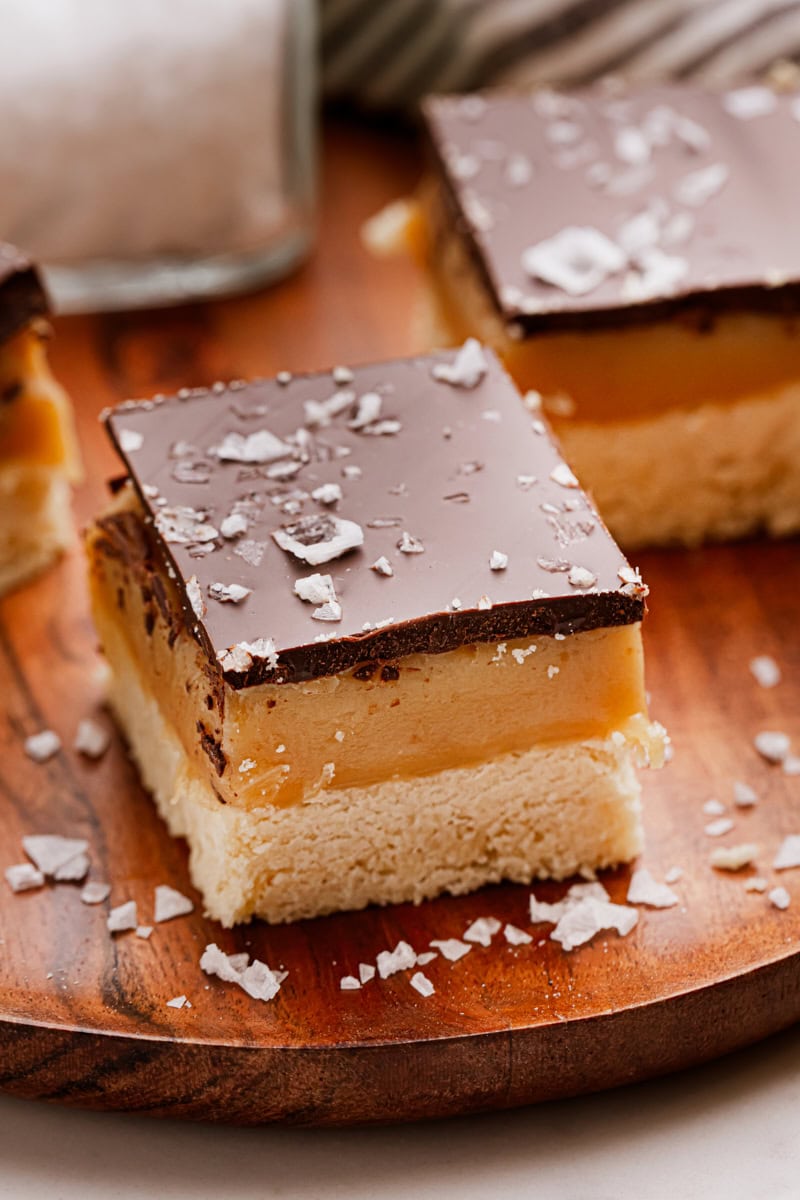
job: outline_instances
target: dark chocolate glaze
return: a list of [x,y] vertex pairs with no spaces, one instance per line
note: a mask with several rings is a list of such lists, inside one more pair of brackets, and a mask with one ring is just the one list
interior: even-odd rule
[[[337,386],[329,373],[223,387],[119,407],[105,419],[146,511],[148,556],[160,555],[167,570],[174,570],[189,627],[213,659],[236,643],[271,637],[280,656],[275,670],[260,658],[246,671],[225,670],[225,678],[236,688],[263,682],[295,682],[418,653],[440,653],[467,644],[633,623],[644,615],[643,589],[624,585],[618,574],[625,560],[583,493],[553,481],[549,473],[563,461],[541,422],[527,413],[514,386],[494,356],[487,353],[488,374],[471,391],[433,379],[432,364],[452,361],[455,353],[355,367],[353,383]],[[377,392],[384,398],[381,419],[398,419],[400,432],[381,436],[348,428],[349,409],[314,431],[298,473],[283,483],[267,477],[269,466],[220,461],[211,451],[229,433],[251,434],[264,429],[285,440],[303,426],[305,401],[323,401],[342,391]],[[303,563],[277,546],[270,534],[298,518],[272,501],[295,491],[301,515],[334,515],[360,524],[365,544],[317,567]],[[214,537],[212,552],[196,557],[197,546],[167,542],[155,526],[157,513],[183,505],[202,512],[215,530],[242,500],[249,509],[249,526],[242,538]],[[344,615],[338,623],[313,619],[314,606],[293,594],[294,580],[316,573],[331,574]],[[214,583],[253,589],[239,605],[214,600],[207,589]],[[564,567],[582,566],[597,578],[590,591],[570,586]],[[330,506],[310,498],[309,492],[325,483],[339,483],[343,499]],[[207,606],[202,621],[194,615],[185,587],[195,575]],[[404,554],[396,548],[404,530],[423,543],[424,553]],[[395,575],[385,578],[369,568],[382,555],[390,560]],[[506,570],[491,571],[488,560],[495,549],[509,556]],[[236,553],[246,541],[262,550],[258,564]],[[133,434],[143,438],[140,449],[124,452]],[[561,561],[561,571],[544,568],[536,560]],[[343,468],[360,467],[359,478],[345,477]],[[490,597],[492,608],[476,607],[484,595]]]
[[0,343],[7,340],[24,327],[34,317],[47,315],[49,308],[47,296],[35,265],[13,246],[0,242]]
[[[497,311],[517,336],[683,319],[700,329],[711,326],[716,312],[757,310],[795,318],[800,314],[800,230],[797,181],[800,170],[800,93],[776,96],[774,112],[745,119],[726,111],[726,95],[691,86],[669,85],[613,94],[598,88],[570,95],[490,93],[477,97],[433,97],[423,107],[432,171],[440,184],[448,228],[458,229]],[[688,239],[660,247],[685,261],[686,272],[678,282],[641,300],[627,297],[622,290],[626,272],[616,273],[582,296],[531,278],[522,265],[523,251],[571,226],[592,226],[616,242],[621,224],[653,205],[667,206],[670,217],[687,212],[696,224]],[[700,150],[673,134],[664,145],[651,146],[649,158],[640,168],[621,161],[615,145],[621,129],[646,130],[648,115],[662,108],[691,121],[709,140]],[[686,175],[720,163],[729,171],[726,183],[703,203],[690,206],[676,195]],[[515,156],[531,165],[530,181],[515,186],[508,181],[509,164]],[[553,141],[554,130],[563,122],[575,140],[563,145]],[[597,182],[598,163],[610,170],[611,184]],[[620,180],[636,181],[640,182],[622,195],[614,192]]]

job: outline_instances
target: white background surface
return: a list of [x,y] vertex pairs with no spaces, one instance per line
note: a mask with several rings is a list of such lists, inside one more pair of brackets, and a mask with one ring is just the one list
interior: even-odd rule
[[637,1200],[796,1200],[800,1195],[800,1027],[715,1064],[663,1080],[602,1095],[512,1112],[413,1126],[356,1130],[234,1129],[74,1111],[0,1097],[0,1200],[248,1200],[265,1197],[290,1197],[294,1200]]

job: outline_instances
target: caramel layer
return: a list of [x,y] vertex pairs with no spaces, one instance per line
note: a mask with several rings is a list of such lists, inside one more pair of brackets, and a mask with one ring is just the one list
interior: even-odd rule
[[69,401],[52,374],[47,361],[45,335],[40,323],[33,323],[0,347],[0,462],[63,468],[68,477],[73,480],[79,477],[79,460]]

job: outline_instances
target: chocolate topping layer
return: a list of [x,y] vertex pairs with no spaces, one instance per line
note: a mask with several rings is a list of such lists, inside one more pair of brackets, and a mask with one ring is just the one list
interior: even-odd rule
[[800,168],[800,94],[777,95],[763,87],[743,87],[727,93],[709,93],[694,87],[675,85],[613,94],[600,89],[569,95],[549,92],[432,98],[423,106],[434,168],[453,222],[465,240],[498,311],[515,336],[655,320],[683,313],[695,320],[704,312],[747,308],[791,314],[800,312],[800,232],[797,179]]
[[303,680],[418,652],[439,653],[466,644],[632,623],[642,619],[645,591],[557,452],[542,423],[526,411],[513,384],[494,356],[470,342],[466,350],[321,374],[224,386],[121,407],[105,417],[109,431],[139,493],[153,540],[170,572],[175,571],[189,625],[234,687]]
[[33,317],[45,315],[49,310],[48,300],[35,265],[14,247],[7,243],[0,242],[0,342],[7,340],[25,326]]

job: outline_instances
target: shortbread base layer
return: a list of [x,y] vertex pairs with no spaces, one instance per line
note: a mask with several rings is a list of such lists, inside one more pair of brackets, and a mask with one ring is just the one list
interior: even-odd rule
[[52,467],[21,464],[11,464],[0,468],[0,596],[28,581],[51,565],[74,541],[70,504],[70,485],[63,472]]
[[391,779],[367,788],[328,788],[294,806],[243,811],[221,804],[210,782],[200,776],[131,658],[117,642],[110,657],[109,701],[143,779],[171,833],[188,840],[192,880],[203,896],[208,914],[228,927],[258,917],[276,923],[403,901],[418,902],[444,892],[462,894],[501,880],[528,882],[535,878],[561,878],[631,860],[641,850],[640,787],[634,767],[640,748],[620,733],[601,739],[552,745],[506,754],[480,764],[407,779]]

